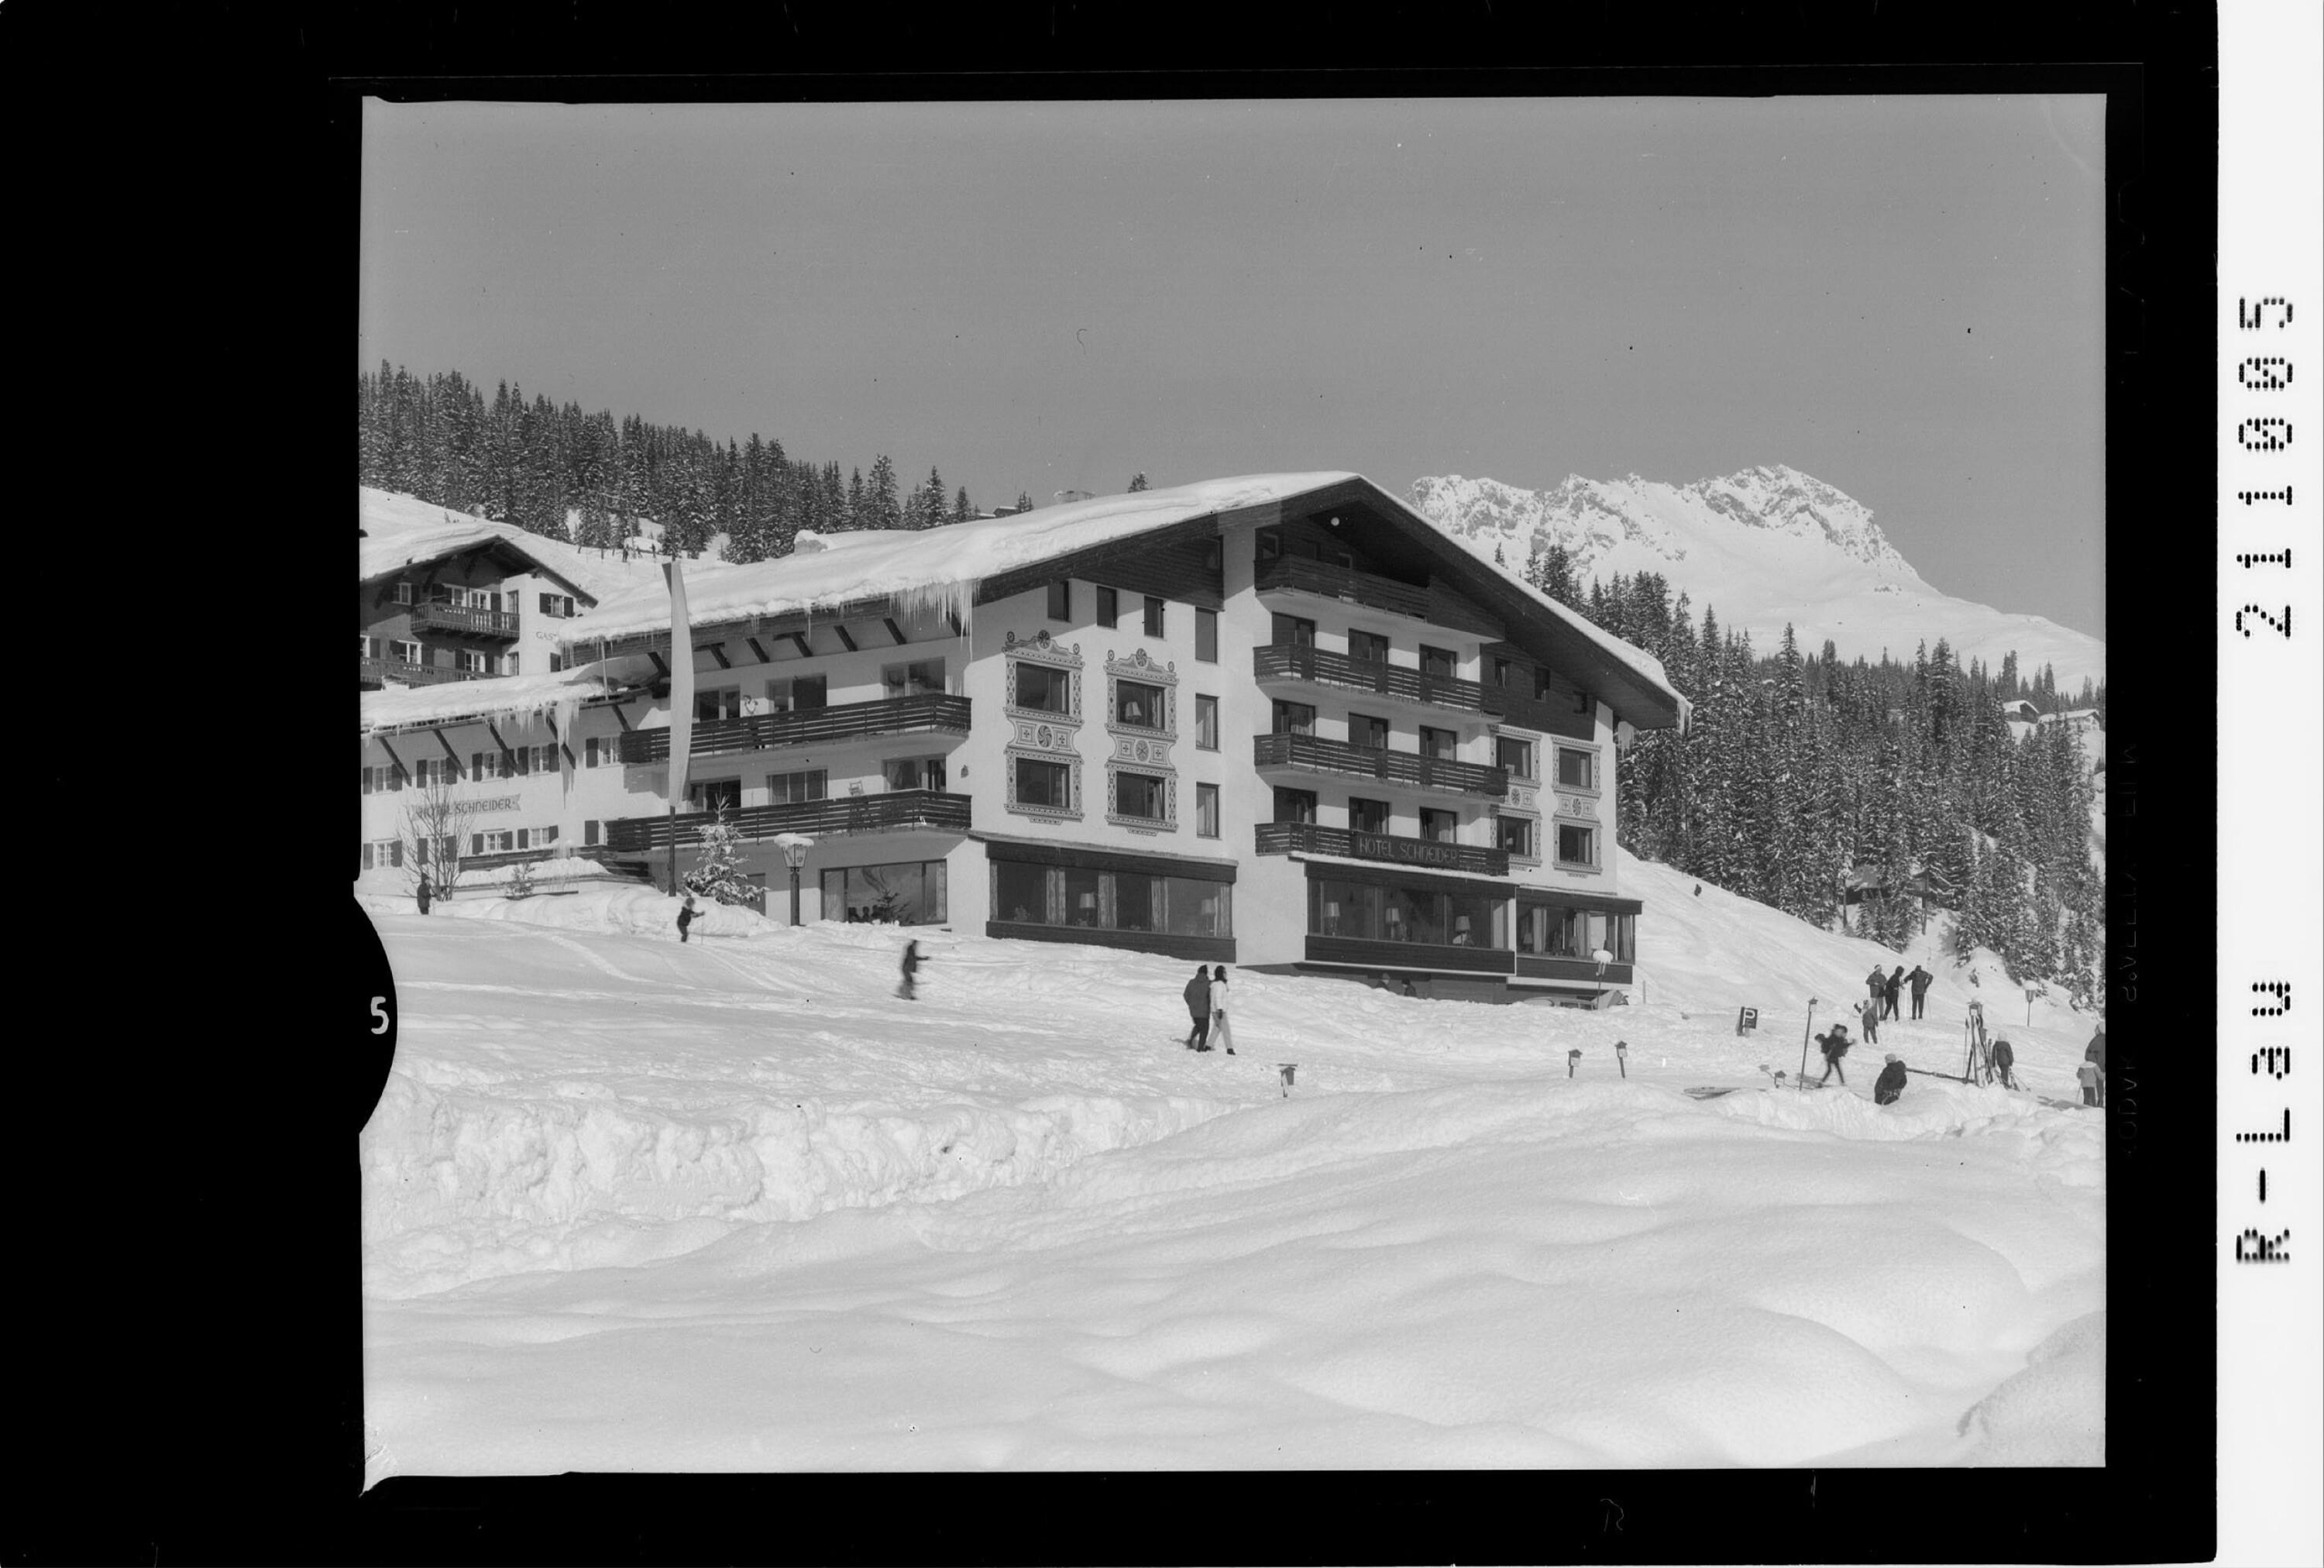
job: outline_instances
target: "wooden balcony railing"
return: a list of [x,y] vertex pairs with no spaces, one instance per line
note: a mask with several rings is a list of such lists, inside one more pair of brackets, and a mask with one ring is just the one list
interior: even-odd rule
[[[690,747],[692,756],[708,756],[844,741],[878,735],[937,732],[964,733],[969,731],[971,701],[967,696],[930,693],[881,700],[694,724]],[[670,732],[665,727],[630,732],[620,736],[619,757],[623,763],[668,762]]]
[[1495,800],[1507,794],[1508,776],[1507,769],[1400,752],[1379,750],[1308,735],[1277,733],[1255,737],[1255,765],[1260,768],[1289,768],[1372,779]]
[[410,685],[429,685],[480,678],[476,672],[430,665],[414,665],[397,660],[360,656],[359,682],[376,682],[390,679]]
[[1296,590],[1382,609],[1424,620],[1428,618],[1429,596],[1427,589],[1374,574],[1299,557],[1286,556],[1260,564],[1254,577],[1257,591]]
[[[760,841],[790,831],[816,836],[899,831],[918,828],[965,833],[970,823],[970,800],[967,795],[927,790],[913,790],[744,808],[726,814],[742,840]],[[672,817],[667,815],[611,819],[606,825],[606,847],[613,852],[633,853],[653,850],[699,844],[703,828],[715,819],[711,813],[683,813]]]
[[1508,875],[1508,855],[1498,848],[1305,824],[1263,823],[1256,826],[1256,845],[1258,853],[1313,853],[1497,877]]
[[521,619],[518,612],[485,609],[440,603],[428,603],[412,607],[411,623],[418,628],[503,639],[515,639],[520,635]]
[[1397,700],[1472,713],[1485,712],[1486,688],[1479,683],[1307,647],[1276,644],[1254,648],[1255,678],[1259,680],[1296,680],[1357,691],[1377,693]]
[[1482,687],[1482,711],[1526,727],[1571,739],[1590,740],[1594,738],[1593,715],[1576,711],[1570,700],[1555,702],[1523,696],[1505,687]]

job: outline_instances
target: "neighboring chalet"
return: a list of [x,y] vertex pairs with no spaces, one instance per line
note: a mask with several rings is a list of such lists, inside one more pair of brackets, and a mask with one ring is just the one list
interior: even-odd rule
[[1247,477],[1088,500],[918,532],[804,536],[794,556],[687,578],[696,696],[685,801],[669,816],[670,612],[659,583],[613,595],[565,627],[563,683],[510,696],[498,717],[452,715],[452,692],[365,697],[366,834],[375,838],[415,770],[511,800],[491,854],[529,844],[653,874],[689,867],[713,807],[741,826],[752,880],[787,893],[791,875],[772,837],[806,835],[802,918],[950,924],[999,936],[1099,944],[1282,971],[1413,983],[1426,994],[1493,1000],[1593,995],[1631,982],[1638,904],[1615,885],[1618,749],[1637,730],[1683,724],[1688,708],[1655,660],[1458,547],[1395,497],[1351,474]]

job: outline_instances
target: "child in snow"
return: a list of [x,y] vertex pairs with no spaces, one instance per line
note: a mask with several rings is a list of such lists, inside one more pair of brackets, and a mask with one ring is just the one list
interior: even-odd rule
[[1210,991],[1210,1002],[1212,1012],[1212,1034],[1228,1055],[1235,1054],[1229,1028],[1227,1013],[1228,975],[1223,964],[1214,967]]
[[1877,1025],[1881,1015],[1878,1004],[1874,1001],[1867,1001],[1859,1015],[1864,1031],[1869,1043],[1877,1045]]
[[2006,1038],[1998,1038],[1994,1041],[1991,1051],[1991,1066],[1999,1077],[2005,1087],[2015,1089],[2011,1075],[2011,1069],[2014,1063],[2014,1049]]
[[902,1000],[916,1000],[916,973],[922,961],[917,939],[908,940],[901,959],[901,981],[897,993]]
[[1192,1021],[1192,1029],[1185,1044],[1186,1048],[1203,1053],[1211,1049],[1207,1038],[1211,1019],[1209,972],[1205,966],[1198,964],[1194,976],[1187,983],[1183,993]]
[[1905,1083],[1907,1070],[1895,1053],[1886,1055],[1886,1064],[1874,1084],[1876,1104],[1886,1105],[1893,1103],[1897,1100]]
[[1819,1085],[1828,1081],[1836,1072],[1843,1085],[1847,1084],[1840,1062],[1851,1045],[1844,1024],[1835,1024],[1827,1035],[1816,1037],[1818,1044],[1827,1064],[1823,1077],[1819,1080]]
[[693,894],[689,891],[684,897],[681,909],[677,918],[677,925],[681,943],[686,943],[688,939],[689,927],[696,917]]
[[2103,1073],[2096,1063],[2086,1058],[2077,1068],[2077,1076],[2082,1088],[2084,1104],[2094,1107],[2100,1106]]

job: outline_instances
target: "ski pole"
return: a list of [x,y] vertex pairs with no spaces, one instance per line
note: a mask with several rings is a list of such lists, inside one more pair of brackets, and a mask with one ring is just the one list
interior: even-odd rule
[[1808,1005],[1807,1024],[1803,1030],[1803,1051],[1798,1083],[1804,1088],[1804,1075],[1807,1064],[1809,1036],[1812,1032],[1813,1014],[1819,1000],[1812,996]]

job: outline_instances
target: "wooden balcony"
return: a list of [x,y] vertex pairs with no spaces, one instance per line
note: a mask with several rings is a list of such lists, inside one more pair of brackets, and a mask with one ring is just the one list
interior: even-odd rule
[[1514,972],[1516,955],[1506,950],[1489,947],[1345,937],[1310,934],[1304,938],[1306,961],[1389,970],[1421,969],[1449,972],[1508,975]]
[[[970,827],[970,798],[965,795],[924,789],[744,808],[726,814],[742,840],[762,841],[789,831],[816,836],[894,832],[916,829],[964,833]],[[612,852],[632,853],[669,848],[674,841],[680,847],[700,844],[702,828],[715,819],[709,812],[612,819],[606,823],[605,845]]]
[[377,684],[384,680],[392,680],[410,685],[429,685],[480,678],[479,673],[432,665],[415,665],[392,659],[360,656],[359,684]]
[[1376,695],[1402,703],[1469,713],[1485,713],[1487,688],[1475,682],[1302,646],[1275,644],[1254,648],[1255,678],[1260,682],[1297,682]]
[[1594,985],[1628,985],[1634,982],[1634,965],[1628,963],[1609,963],[1601,973],[1593,959],[1557,957],[1520,953],[1516,957],[1516,975],[1526,978],[1585,982]]
[[1507,769],[1400,752],[1374,749],[1309,735],[1277,733],[1255,737],[1255,765],[1261,769],[1291,769],[1381,780],[1411,787],[1495,800],[1504,798],[1509,783]]
[[1427,589],[1387,577],[1302,557],[1286,556],[1259,565],[1253,586],[1259,592],[1291,590],[1361,604],[1425,620],[1428,618],[1429,596]]
[[1587,742],[1595,738],[1593,714],[1575,711],[1571,702],[1553,702],[1520,695],[1506,687],[1483,687],[1481,708],[1484,713],[1535,731]]
[[[703,757],[813,744],[825,744],[880,735],[933,733],[966,733],[970,726],[971,700],[967,696],[930,693],[868,702],[695,723],[690,743],[691,756]],[[669,753],[669,730],[664,727],[630,732],[620,736],[619,757],[623,763],[667,763]]]
[[518,612],[489,610],[441,603],[430,603],[412,606],[411,623],[417,629],[512,641],[520,635],[521,619]]
[[1265,823],[1256,826],[1256,845],[1258,853],[1312,853],[1496,877],[1508,875],[1508,855],[1498,848],[1324,826],[1312,824]]

